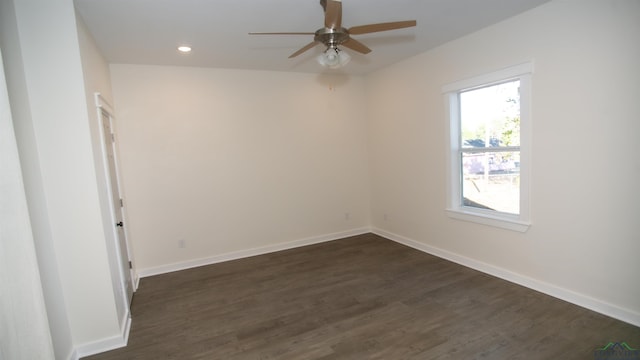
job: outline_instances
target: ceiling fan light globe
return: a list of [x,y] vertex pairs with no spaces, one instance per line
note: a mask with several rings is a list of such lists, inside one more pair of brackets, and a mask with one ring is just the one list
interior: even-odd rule
[[327,67],[331,69],[336,69],[341,67],[345,65],[350,61],[351,57],[346,53],[341,51],[336,48],[332,49],[329,49],[322,54],[317,57],[317,60],[320,65]]
[[330,48],[320,55],[317,58],[318,63],[324,66],[329,67],[333,67],[339,64],[339,60],[340,60],[338,52],[334,49]]
[[331,66],[339,63],[339,57],[337,53],[332,51],[330,51],[326,53],[325,59],[327,64]]
[[338,53],[339,59],[339,64],[340,66],[344,66],[349,63],[350,59],[351,61],[351,56],[346,52],[342,51]]

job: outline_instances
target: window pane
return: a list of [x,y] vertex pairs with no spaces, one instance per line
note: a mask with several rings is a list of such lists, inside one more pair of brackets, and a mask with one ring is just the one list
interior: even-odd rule
[[463,205],[487,209],[514,214],[519,214],[520,162],[520,151],[502,152],[462,153],[462,199]]
[[520,146],[520,100],[519,91],[520,81],[516,80],[487,87],[461,92],[460,95],[461,133],[462,147],[483,147]]

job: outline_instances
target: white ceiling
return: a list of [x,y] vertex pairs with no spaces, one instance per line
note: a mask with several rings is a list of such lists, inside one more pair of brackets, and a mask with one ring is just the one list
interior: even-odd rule
[[[290,35],[286,36],[250,36],[247,32],[314,32],[323,26],[324,13],[318,0],[75,0],[77,9],[109,63],[192,66],[302,72],[315,73],[331,71],[357,75],[364,74],[428,50],[542,4],[549,0],[343,0],[343,24],[345,28],[372,23],[417,19],[417,27],[363,35],[352,36],[374,50],[366,56],[348,50],[353,60],[341,70],[327,70],[316,63],[314,58],[325,49],[319,46],[293,59],[288,59],[289,55],[313,40],[313,36]],[[179,54],[175,48],[180,44],[190,44],[194,50],[188,55]]]

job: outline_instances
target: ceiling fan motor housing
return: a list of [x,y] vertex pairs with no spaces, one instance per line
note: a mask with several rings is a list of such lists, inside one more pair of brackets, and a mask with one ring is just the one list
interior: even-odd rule
[[346,28],[333,29],[327,27],[320,29],[315,32],[314,41],[322,43],[328,47],[333,48],[349,40],[349,34]]

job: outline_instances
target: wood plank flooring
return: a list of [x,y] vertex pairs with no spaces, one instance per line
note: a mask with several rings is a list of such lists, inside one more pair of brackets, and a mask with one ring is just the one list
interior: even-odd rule
[[640,348],[640,328],[607,317],[534,291],[423,253],[371,234],[141,279],[132,307],[133,320],[128,347],[85,358],[93,360],[137,359],[500,359],[594,359],[594,351],[611,342],[626,342],[633,347]]

